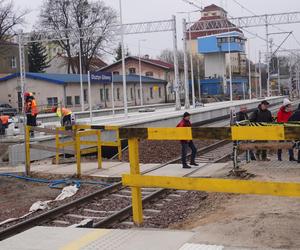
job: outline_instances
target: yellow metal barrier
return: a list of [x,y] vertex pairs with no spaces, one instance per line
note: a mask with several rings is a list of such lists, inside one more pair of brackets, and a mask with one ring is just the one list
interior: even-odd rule
[[[106,126],[88,125],[76,125],[75,124],[74,129],[78,130],[85,129],[91,129],[109,131],[115,131],[116,135],[116,141],[105,141],[101,140],[101,144],[102,146],[111,147],[117,147],[118,153],[118,158],[120,162],[122,159],[122,146],[121,142],[122,142],[119,135],[119,127],[117,126]],[[90,152],[92,151],[87,151]]]
[[[62,153],[74,154],[76,160],[77,172],[77,176],[81,178],[81,155],[86,154],[90,152],[95,152],[95,149],[81,149],[81,145],[96,146],[97,148],[97,152],[98,166],[99,170],[102,166],[102,155],[101,134],[101,130],[90,129],[87,131],[79,131],[75,129],[71,131],[67,130],[63,127],[54,129],[50,129],[35,127],[26,126],[25,137],[26,159],[26,172],[29,176],[30,172],[30,148],[55,152],[55,163],[59,165],[60,155]],[[55,135],[55,147],[48,146],[42,145],[30,144],[30,131],[36,131],[43,132]],[[72,140],[73,141],[61,142],[60,135],[67,136],[71,136]],[[88,137],[91,136],[96,136],[96,141],[85,140],[81,140],[82,137]],[[65,149],[67,147],[73,147],[73,150]]]
[[211,192],[221,192],[245,194],[272,195],[281,196],[300,197],[300,183],[267,182],[259,181],[248,181],[240,180],[218,179],[188,178],[184,177],[156,176],[141,176],[139,162],[139,139],[158,140],[187,140],[196,139],[201,140],[214,139],[225,140],[223,139],[232,140],[299,140],[300,136],[300,127],[292,127],[280,125],[269,126],[246,126],[226,128],[120,128],[120,134],[121,138],[127,138],[129,147],[130,175],[122,175],[122,181],[123,185],[132,187],[132,197],[133,219],[135,223],[139,225],[143,222],[142,200],[141,191],[141,187],[155,187],[171,189],[190,190],[195,190]]

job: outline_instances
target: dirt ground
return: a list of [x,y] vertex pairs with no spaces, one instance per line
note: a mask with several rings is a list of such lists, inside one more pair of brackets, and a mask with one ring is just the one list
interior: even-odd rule
[[[276,197],[267,196],[247,195],[215,194],[210,194],[198,211],[186,221],[182,223],[174,225],[170,228],[177,229],[194,230],[196,234],[191,242],[229,246],[238,248],[245,247],[263,249],[271,248],[280,249],[300,249],[300,198]],[[285,162],[277,162],[274,158],[271,162],[267,163],[262,162],[249,164],[246,168],[249,172],[256,175],[255,180],[283,181],[284,182],[300,182],[300,164]],[[228,169],[224,169],[218,173],[216,177],[220,177],[226,173]]]
[[[48,184],[30,182],[9,177],[0,177],[0,223],[7,219],[19,217],[28,213],[31,205],[37,201],[43,201],[52,200],[56,198],[61,192],[63,186],[60,188],[52,188],[48,187]],[[103,187],[100,185],[96,185],[82,184],[80,188],[77,193],[73,196],[62,201],[58,201],[50,203],[50,208],[56,207],[74,200],[96,191]],[[33,174],[33,177],[38,178],[42,178],[52,180],[63,179],[71,176],[46,175],[38,174]],[[2,227],[0,225],[0,230],[8,226],[16,223],[22,221],[20,220],[14,222],[6,224]],[[95,178],[86,178],[83,180],[96,181],[98,180]],[[44,211],[39,211],[29,216],[34,216]]]
[[28,182],[11,178],[5,177],[0,177],[0,222],[5,220],[11,218],[17,217],[25,214],[29,212],[29,209],[33,203],[39,200],[43,201],[46,200],[51,200],[55,198],[61,191],[57,189],[52,189],[47,186],[47,184],[43,184]]

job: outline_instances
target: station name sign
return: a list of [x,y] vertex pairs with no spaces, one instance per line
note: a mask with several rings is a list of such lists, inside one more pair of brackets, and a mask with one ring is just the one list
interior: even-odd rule
[[111,83],[112,81],[112,73],[110,72],[94,72],[90,74],[90,78],[91,82],[106,83]]

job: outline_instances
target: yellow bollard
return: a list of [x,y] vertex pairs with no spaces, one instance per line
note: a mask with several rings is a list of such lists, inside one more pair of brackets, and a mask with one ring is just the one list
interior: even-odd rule
[[118,147],[117,145],[118,149],[118,157],[119,161],[122,161],[122,146],[119,134],[119,129],[116,130],[117,143]]
[[31,163],[30,154],[30,132],[31,128],[30,126],[26,126],[25,129],[25,161],[26,175],[30,175],[30,167]]
[[96,132],[97,136],[97,140],[98,154],[98,169],[101,169],[102,167],[102,151],[101,136],[101,131],[99,130],[97,131]]
[[74,143],[75,148],[73,149],[75,149],[75,153],[77,168],[77,177],[80,178],[81,178],[81,153],[80,140],[81,140],[80,136],[77,132],[77,131],[74,132],[75,140],[75,145]]
[[58,131],[59,131],[59,128],[56,128],[56,156],[55,161],[56,165],[59,165],[60,155],[59,150],[60,148],[60,144],[59,139],[60,139]]
[[[128,140],[129,152],[130,170],[130,174],[133,175],[140,175],[139,156],[139,142],[137,138],[132,138]],[[143,216],[142,199],[141,188],[137,187],[133,187],[131,188],[132,192],[132,198],[133,216],[133,220],[136,225],[139,225],[143,223]]]

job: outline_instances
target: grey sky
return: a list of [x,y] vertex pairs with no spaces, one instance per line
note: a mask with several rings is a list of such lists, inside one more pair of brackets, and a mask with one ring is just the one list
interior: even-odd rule
[[[197,10],[181,0],[122,0],[123,4],[123,13],[124,23],[169,19],[174,13],[177,17],[179,36],[179,47],[182,47],[181,40],[182,34],[181,27],[182,19],[185,15],[175,13],[185,11]],[[131,36],[126,36],[126,42],[132,54],[137,54],[138,39],[146,39],[147,41],[142,43],[142,48],[143,54],[150,54],[152,57],[158,55],[160,51],[166,48],[172,48],[171,34],[154,33],[145,35]],[[247,0],[236,0],[240,3],[257,14],[276,13],[283,12],[300,11],[300,1],[298,0]],[[230,15],[235,17],[252,15],[240,7],[232,0],[191,0],[200,5],[205,6],[214,3],[223,7],[228,11]],[[31,14],[27,18],[28,24],[25,30],[30,30],[33,24],[36,24],[38,20],[39,8],[43,0],[32,0],[28,1],[22,0],[14,0],[17,7],[32,10]],[[299,45],[294,38],[290,37],[283,47],[288,48],[293,48],[300,49],[300,24],[294,24],[292,25],[281,25],[280,28],[289,31],[294,31],[295,36],[299,42]],[[265,50],[265,42],[257,38],[251,40],[251,59],[257,61],[258,53],[259,50]],[[118,0],[103,0],[107,4],[118,10]],[[265,37],[264,28],[247,29],[263,37]],[[275,44],[280,44],[285,35],[277,35],[273,37]],[[199,18],[199,14],[195,13],[191,17],[194,21]],[[271,27],[270,32],[277,32],[277,29]],[[246,37],[252,37],[254,36],[245,32]]]

